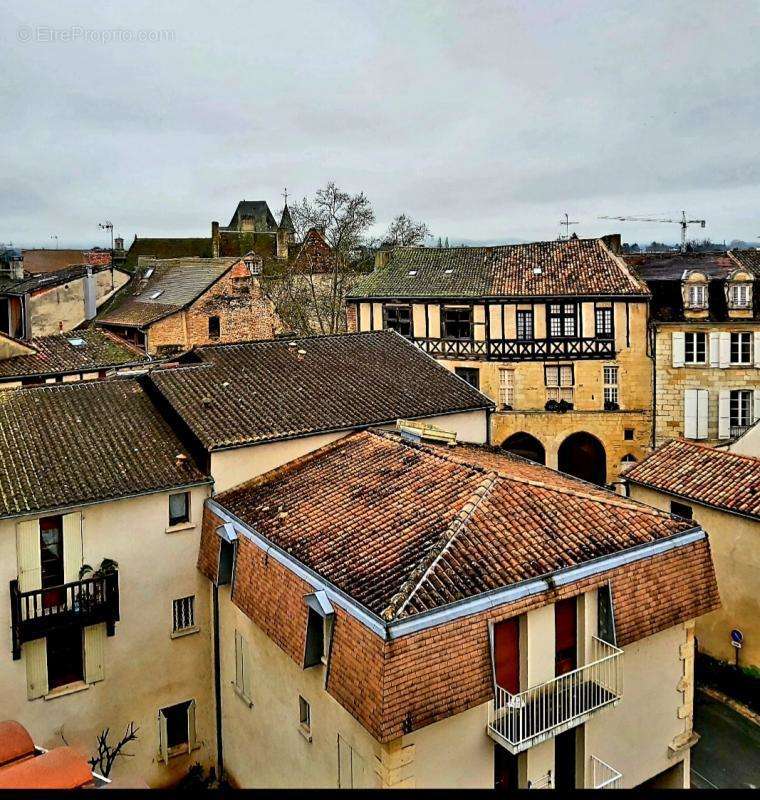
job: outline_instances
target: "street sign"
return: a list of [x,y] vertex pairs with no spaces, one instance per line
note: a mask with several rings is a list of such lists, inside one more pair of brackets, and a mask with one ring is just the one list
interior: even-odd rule
[[731,645],[738,649],[742,647],[743,641],[743,633],[738,629],[733,629],[730,634],[731,638]]

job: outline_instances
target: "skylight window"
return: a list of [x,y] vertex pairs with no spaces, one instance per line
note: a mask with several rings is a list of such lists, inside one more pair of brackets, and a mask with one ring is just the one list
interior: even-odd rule
[[153,292],[149,295],[150,299],[155,300],[157,299],[163,294],[164,290],[158,290]]
[[154,272],[154,267],[149,267],[144,274],[144,278],[150,278],[151,276]]
[[449,268],[448,268],[444,270],[444,274],[451,274],[453,273],[453,269]]
[[86,343],[83,338],[69,338],[68,343],[74,347],[84,347]]
[[417,270],[415,269],[411,270],[409,270],[408,273],[409,276],[416,276],[417,274]]

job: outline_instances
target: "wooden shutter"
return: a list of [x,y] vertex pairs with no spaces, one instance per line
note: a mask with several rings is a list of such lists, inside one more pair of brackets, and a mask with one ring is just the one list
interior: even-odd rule
[[495,624],[493,628],[493,648],[494,672],[497,685],[503,688],[512,694],[519,694],[519,668],[520,664],[519,651],[519,618],[515,617]]
[[159,711],[158,717],[159,733],[159,752],[160,760],[167,764],[169,760],[168,743],[168,726],[167,719],[163,713],[163,711]]
[[187,712],[188,740],[188,753],[197,748],[196,719],[196,700],[191,700],[188,705]]
[[697,439],[698,390],[694,389],[686,389],[684,392],[684,437],[690,439]]
[[719,347],[719,368],[728,368],[730,364],[730,332],[720,332],[719,337],[720,344]]
[[709,412],[709,395],[707,389],[696,389],[697,400],[696,439],[708,439]]
[[709,361],[710,367],[716,368],[720,366],[720,333],[714,331],[709,333]]
[[83,563],[82,518],[81,512],[63,515],[63,551],[64,573],[64,582],[67,583],[79,580],[79,571]]
[[45,637],[26,642],[23,646],[23,656],[26,662],[27,684],[27,696],[30,701],[48,694],[47,647]]
[[577,602],[575,597],[557,602],[555,606],[555,675],[559,676],[575,669],[577,665]]
[[753,389],[753,423],[760,421],[760,389]]
[[98,624],[84,627],[84,674],[86,683],[91,684],[104,679],[104,656],[106,629],[105,623]]
[[685,332],[672,332],[672,367],[684,367],[685,343]]
[[718,437],[720,439],[728,439],[730,435],[730,390],[726,389],[721,389],[719,393]]
[[756,368],[760,368],[760,331],[755,331],[753,335],[753,345],[754,365]]
[[16,538],[19,591],[29,591],[41,588],[41,560],[39,519],[17,522],[17,534]]

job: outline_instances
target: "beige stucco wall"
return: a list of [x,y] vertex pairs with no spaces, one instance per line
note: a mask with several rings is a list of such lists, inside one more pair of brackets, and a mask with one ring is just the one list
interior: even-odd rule
[[744,645],[739,654],[741,665],[760,667],[760,596],[757,590],[758,576],[760,572],[760,522],[724,512],[636,485],[631,485],[631,497],[670,512],[670,502],[674,499],[692,507],[694,520],[708,532],[721,602],[721,608],[698,619],[696,629],[700,650],[716,658],[733,663],[736,655],[735,649],[730,643],[730,631],[736,627],[744,633]]
[[737,454],[751,456],[756,458],[760,458],[760,422],[749,430],[741,437],[728,446],[728,450]]
[[[160,493],[84,507],[83,560],[96,568],[104,557],[115,559],[119,565],[120,617],[114,637],[105,637],[105,680],[90,685],[86,690],[50,699],[28,700],[24,647],[20,661],[12,661],[8,583],[17,576],[16,521],[0,521],[0,563],[2,570],[0,612],[4,630],[0,655],[0,718],[19,720],[30,732],[36,744],[50,748],[67,743],[89,757],[96,751],[96,735],[108,726],[116,741],[131,720],[139,727],[138,739],[126,749],[135,757],[117,760],[110,777],[144,779],[151,787],[169,784],[183,776],[195,761],[208,765],[215,759],[211,637],[208,582],[196,569],[203,505],[209,487],[194,487],[191,496],[191,521],[196,526],[168,535],[168,493]],[[159,708],[190,699],[196,699],[196,730],[201,747],[192,753],[171,758],[168,766],[157,761]],[[195,618],[200,632],[172,639],[172,600],[195,594]]]
[[[215,492],[221,492],[324,446],[352,432],[349,430],[308,436],[282,441],[212,452],[211,457],[211,473],[215,481]],[[484,443],[487,439],[487,417],[485,411],[478,410],[424,418],[425,422],[448,431],[457,432],[459,442]],[[392,429],[395,424],[383,426]]]

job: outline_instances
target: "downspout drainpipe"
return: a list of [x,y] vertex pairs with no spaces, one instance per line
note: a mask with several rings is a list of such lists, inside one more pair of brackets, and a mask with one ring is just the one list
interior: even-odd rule
[[216,723],[216,735],[217,751],[216,755],[217,771],[217,778],[221,781],[224,771],[223,753],[221,691],[219,636],[219,611],[218,586],[212,582],[213,628],[214,674],[215,709]]

